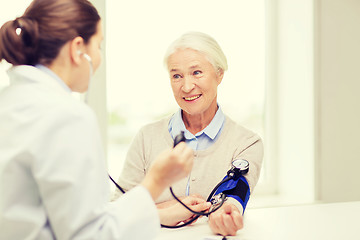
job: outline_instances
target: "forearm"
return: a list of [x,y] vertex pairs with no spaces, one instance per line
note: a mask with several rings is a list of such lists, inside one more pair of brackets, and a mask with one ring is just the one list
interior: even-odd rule
[[146,188],[149,192],[151,196],[154,201],[158,198],[165,189],[165,186],[155,181],[151,176],[147,175],[146,176],[140,184]]
[[166,225],[170,226],[174,226],[178,224],[182,219],[181,220],[177,213],[173,211],[169,211],[169,209],[167,208],[159,209],[158,207],[158,212],[160,220],[160,223]]
[[159,203],[156,204],[156,205],[158,209],[162,209],[165,208],[170,207],[177,203],[177,201],[175,200],[168,200],[170,201],[166,201]]

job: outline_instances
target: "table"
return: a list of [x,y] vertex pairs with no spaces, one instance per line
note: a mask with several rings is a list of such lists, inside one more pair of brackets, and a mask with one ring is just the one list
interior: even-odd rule
[[[252,239],[261,240],[356,240],[360,240],[360,201],[356,202],[333,203],[321,204],[315,204],[267,208],[251,209],[246,210],[244,218],[244,228],[238,231],[237,236],[227,237],[227,239],[248,240]],[[212,233],[207,223],[207,218],[203,217],[193,225],[178,229],[162,229],[156,240],[221,240],[222,236],[217,236]]]

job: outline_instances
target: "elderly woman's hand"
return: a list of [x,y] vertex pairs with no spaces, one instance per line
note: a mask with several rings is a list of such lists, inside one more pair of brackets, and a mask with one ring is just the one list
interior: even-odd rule
[[224,205],[218,210],[213,213],[209,216],[209,225],[211,229],[215,234],[219,234],[223,236],[234,236],[238,230],[243,228],[243,219],[242,215],[236,206],[232,204],[228,203],[224,203]]

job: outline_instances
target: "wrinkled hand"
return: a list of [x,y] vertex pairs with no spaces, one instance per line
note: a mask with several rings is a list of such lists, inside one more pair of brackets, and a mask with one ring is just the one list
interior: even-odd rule
[[225,202],[223,206],[209,216],[209,225],[211,229],[215,234],[219,234],[223,236],[234,236],[238,230],[243,228],[243,219],[242,215],[236,206]]
[[[175,226],[181,222],[187,222],[197,215],[192,213],[183,206],[178,202],[171,201],[172,204],[168,204],[165,208],[163,203],[158,208],[161,224],[171,226]],[[206,201],[202,198],[198,196],[193,195],[191,196],[181,198],[182,202],[193,210],[196,211],[203,211],[208,210],[212,203]]]

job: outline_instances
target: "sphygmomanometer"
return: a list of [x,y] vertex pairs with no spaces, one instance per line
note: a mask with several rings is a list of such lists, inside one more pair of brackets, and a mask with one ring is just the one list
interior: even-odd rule
[[[250,189],[247,181],[244,176],[249,170],[249,162],[244,159],[235,159],[232,163],[231,167],[224,178],[217,184],[209,195],[207,201],[212,203],[209,211],[205,211],[201,212],[194,211],[185,204],[176,196],[171,187],[170,186],[170,191],[173,197],[182,205],[191,212],[196,215],[195,217],[185,223],[174,226],[161,225],[162,227],[169,228],[179,228],[190,224],[196,220],[200,216],[208,216],[219,209],[223,204],[229,196],[230,197],[236,199],[242,206],[244,210],[249,199],[250,193]],[[179,143],[185,140],[184,133],[182,132],[174,138],[174,147]],[[122,193],[126,192],[114,181],[110,175],[108,176],[111,180]]]

